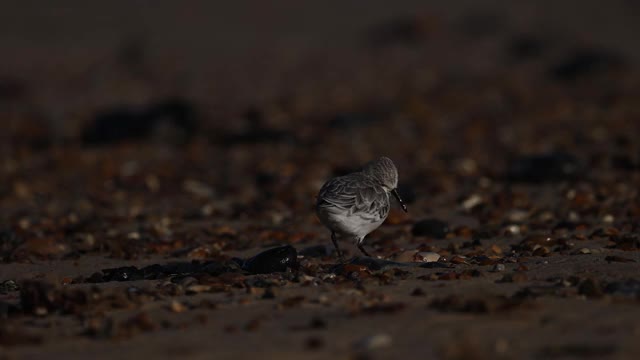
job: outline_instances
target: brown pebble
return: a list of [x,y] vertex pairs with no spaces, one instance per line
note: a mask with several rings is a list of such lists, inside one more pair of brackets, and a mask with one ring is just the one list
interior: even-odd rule
[[289,308],[298,306],[302,304],[305,301],[306,297],[301,295],[300,296],[296,296],[290,297],[284,300],[280,305],[285,308]]
[[528,281],[528,278],[526,274],[522,272],[517,272],[510,274],[506,274],[499,280],[496,282],[505,283],[522,283]]
[[578,285],[578,293],[585,296],[595,298],[599,298],[605,295],[603,291],[602,287],[599,282],[593,279],[586,279]]
[[169,307],[170,311],[171,311],[175,313],[181,313],[187,310],[187,309],[181,302],[174,300],[170,303]]
[[453,256],[450,260],[451,263],[458,264],[467,264],[467,263],[466,259],[460,256]]
[[535,256],[547,256],[550,254],[550,250],[548,247],[544,246],[540,247],[539,247],[533,251],[532,255]]
[[491,250],[494,254],[498,255],[502,255],[503,253],[503,251],[498,245],[494,244],[491,246]]
[[493,265],[497,264],[497,260],[491,258],[483,255],[484,256],[478,256],[473,258],[473,261],[477,263],[479,265],[484,266]]
[[517,271],[528,271],[529,269],[526,265],[522,264],[521,265],[520,264],[516,270]]
[[427,294],[420,288],[416,288],[411,292],[411,296],[424,296]]

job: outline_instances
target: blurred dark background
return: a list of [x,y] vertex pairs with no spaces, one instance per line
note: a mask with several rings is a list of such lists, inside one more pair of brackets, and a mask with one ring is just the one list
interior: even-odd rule
[[[0,17],[0,158],[2,162],[4,213],[12,224],[31,210],[55,214],[72,205],[41,206],[73,189],[105,202],[116,201],[99,192],[133,194],[164,193],[154,201],[178,204],[172,196],[185,190],[221,201],[232,193],[230,216],[260,211],[266,205],[288,212],[296,208],[308,209],[323,180],[383,154],[393,157],[401,169],[405,196],[443,195],[441,204],[451,204],[470,193],[481,179],[541,180],[565,178],[564,168],[591,169],[590,177],[610,170],[635,171],[640,167],[640,152],[633,136],[638,133],[638,80],[635,69],[640,56],[638,44],[640,6],[634,1],[466,1],[327,1],[320,3],[239,1],[230,3],[203,1],[115,1],[96,3],[66,1],[45,5],[37,1],[5,2]],[[512,165],[519,155],[542,156]],[[133,206],[123,195],[122,207]]]
[[[459,78],[471,74],[494,78],[520,64],[520,60],[559,59],[576,49],[610,52],[630,63],[636,63],[640,57],[638,43],[640,6],[633,0],[599,1],[401,1],[390,4],[385,1],[333,1],[311,4],[288,0],[272,4],[255,1],[226,3],[203,1],[178,3],[171,1],[115,1],[100,3],[67,1],[45,6],[38,1],[5,2],[0,17],[0,93],[5,124],[35,117],[49,128],[45,131],[57,140],[75,138],[98,111],[121,106],[147,106],[157,101],[179,98],[197,105],[205,122],[228,122],[246,106],[259,106],[288,97],[309,97],[344,103],[356,101],[377,101],[411,82],[430,82],[429,77],[453,74]],[[396,80],[383,84],[371,78]],[[14,112],[30,112],[28,117]]]

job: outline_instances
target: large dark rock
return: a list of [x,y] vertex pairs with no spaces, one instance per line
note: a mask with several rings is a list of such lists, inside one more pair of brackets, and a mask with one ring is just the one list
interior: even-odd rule
[[262,252],[244,262],[243,269],[253,274],[263,274],[277,272],[284,272],[288,269],[297,269],[297,251],[293,246],[289,245],[279,247],[270,249]]
[[227,272],[240,271],[239,267],[232,263],[213,261],[202,262],[196,261],[190,262],[175,262],[163,265],[159,264],[153,264],[143,268],[139,268],[132,266],[104,269],[94,274],[87,279],[86,282],[93,283],[120,281],[152,280],[165,278],[178,275],[205,274],[216,276]]

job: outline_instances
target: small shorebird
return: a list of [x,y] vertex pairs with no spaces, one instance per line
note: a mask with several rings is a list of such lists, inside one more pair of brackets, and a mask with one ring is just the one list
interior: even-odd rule
[[337,236],[355,239],[358,248],[365,256],[370,256],[364,248],[363,243],[365,236],[380,226],[387,217],[390,209],[390,192],[395,196],[406,213],[407,209],[397,192],[398,173],[393,161],[385,156],[368,163],[359,171],[343,176],[334,178],[325,183],[318,194],[316,209],[317,214],[322,223],[331,230],[331,238],[339,258],[343,261],[342,253],[337,242]]

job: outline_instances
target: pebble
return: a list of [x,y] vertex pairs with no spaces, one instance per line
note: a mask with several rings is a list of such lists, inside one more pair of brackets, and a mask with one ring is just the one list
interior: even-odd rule
[[190,286],[186,288],[186,293],[190,295],[206,292],[210,290],[211,290],[211,286],[207,285],[201,285],[195,284],[197,285],[190,285]]
[[197,180],[192,179],[188,179],[183,182],[183,190],[197,197],[204,198],[211,198],[214,194],[214,190],[206,184]]
[[328,280],[332,280],[336,278],[336,275],[332,273],[328,274],[322,275],[321,279],[324,281]]
[[414,255],[414,259],[416,259],[416,262],[437,262],[441,258],[440,254],[433,252],[419,252]]
[[462,202],[461,206],[466,210],[469,211],[478,205],[480,205],[483,201],[482,197],[480,195],[474,194],[473,194]]
[[466,258],[465,256],[459,255],[454,255],[450,260],[451,263],[456,264],[465,264],[467,263]]
[[516,225],[510,225],[505,228],[504,233],[505,235],[510,236],[516,235],[520,234],[520,226]]
[[506,270],[504,269],[506,269],[504,264],[497,264],[493,266],[492,271],[495,272],[501,272]]
[[180,285],[186,288],[189,288],[190,286],[198,284],[198,280],[196,278],[189,276],[187,276],[182,279],[179,282]]
[[357,341],[354,345],[357,349],[364,350],[371,350],[383,348],[391,346],[392,342],[391,336],[387,334],[381,333],[382,334],[377,334],[363,338]]
[[170,310],[175,313],[181,313],[187,310],[187,309],[182,303],[175,300],[173,300],[170,304]]
[[5,294],[9,292],[16,291],[20,289],[16,282],[12,280],[7,280],[1,283],[0,284],[0,294]]
[[507,214],[509,221],[519,223],[525,221],[529,216],[529,212],[527,211],[522,210],[518,209],[514,209]]
[[408,250],[402,252],[395,256],[394,260],[398,262],[413,262],[414,258],[417,254],[416,250]]

